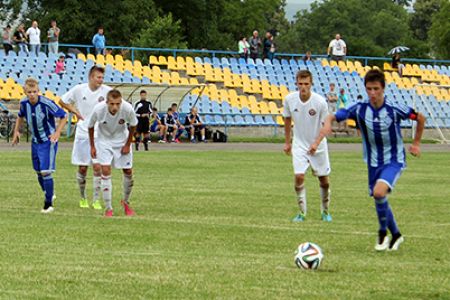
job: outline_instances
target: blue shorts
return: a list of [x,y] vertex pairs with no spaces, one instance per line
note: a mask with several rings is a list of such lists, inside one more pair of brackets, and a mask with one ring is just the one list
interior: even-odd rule
[[368,169],[369,185],[369,192],[370,196],[373,196],[373,189],[375,186],[377,181],[381,181],[385,183],[389,186],[389,191],[392,191],[403,170],[405,169],[405,165],[398,163],[393,163],[385,165],[378,167],[370,167],[370,165]]
[[54,172],[56,167],[55,163],[57,150],[58,146],[58,143],[53,143],[49,141],[42,143],[32,143],[32,152],[31,150],[33,167],[36,172],[49,173]]
[[151,126],[150,128],[150,132],[156,132],[158,129],[158,122],[156,121],[154,121]]

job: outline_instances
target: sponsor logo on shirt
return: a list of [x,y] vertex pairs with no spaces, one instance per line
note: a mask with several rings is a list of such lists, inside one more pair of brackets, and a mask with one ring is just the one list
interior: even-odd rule
[[120,119],[118,123],[121,125],[125,123],[125,120],[124,119]]
[[310,116],[312,116],[316,115],[316,111],[314,109],[310,109],[308,113],[309,113]]
[[294,110],[294,112],[298,112],[299,111],[296,107]]
[[82,99],[84,101],[86,101],[87,99],[84,95]]
[[106,100],[105,99],[103,96],[101,96],[98,98],[98,102],[102,102]]

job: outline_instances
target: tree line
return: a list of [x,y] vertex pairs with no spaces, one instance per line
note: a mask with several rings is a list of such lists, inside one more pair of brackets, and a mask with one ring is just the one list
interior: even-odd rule
[[314,54],[325,54],[329,41],[339,32],[347,44],[349,55],[362,56],[386,56],[389,49],[399,45],[408,46],[411,50],[406,56],[413,57],[450,59],[450,0],[416,0],[413,4],[408,0],[329,0],[317,1],[311,5],[310,9],[297,12],[292,23],[287,20],[284,12],[285,0],[137,0],[105,1],[71,0],[0,0],[0,17],[4,24],[15,20],[29,23],[33,20],[38,20],[41,28],[46,29],[51,20],[56,19],[61,30],[61,43],[89,44],[98,26],[104,26],[108,45],[120,45],[142,47],[156,47],[222,50],[236,50],[238,41],[241,36],[251,36],[253,30],[258,30],[262,36],[266,30],[274,33],[277,52],[296,53],[304,53],[309,49]]

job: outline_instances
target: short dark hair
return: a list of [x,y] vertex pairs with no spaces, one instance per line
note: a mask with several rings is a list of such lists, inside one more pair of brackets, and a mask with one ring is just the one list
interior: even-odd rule
[[298,79],[303,78],[307,78],[309,77],[311,81],[311,83],[313,82],[313,78],[312,73],[308,70],[299,70],[296,75],[296,81],[298,81]]
[[385,88],[385,77],[384,72],[378,69],[370,69],[366,74],[364,78],[364,85],[367,86],[365,85],[369,82],[380,82],[383,88]]
[[159,110],[155,107],[152,107],[152,111],[155,112]]
[[122,98],[122,96],[119,90],[115,89],[110,90],[107,94],[107,99],[108,101],[111,97],[113,99]]
[[170,106],[167,111],[170,112],[172,112],[172,108]]
[[142,90],[141,89],[140,94],[144,94],[145,93],[146,94],[147,93],[146,90]]
[[94,66],[93,65],[89,71],[89,77],[95,72],[99,72],[103,74],[105,73],[105,68],[101,66],[95,65]]
[[178,106],[177,103],[173,103],[172,102],[171,107],[177,107]]

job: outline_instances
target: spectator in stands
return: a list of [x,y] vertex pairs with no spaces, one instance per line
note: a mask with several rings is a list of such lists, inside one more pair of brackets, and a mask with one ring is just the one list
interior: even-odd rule
[[195,143],[196,139],[195,138],[197,133],[201,133],[201,141],[206,143],[207,142],[205,138],[205,126],[202,121],[199,115],[198,116],[197,108],[193,107],[190,114],[186,116],[185,125],[186,130],[190,133],[190,137],[191,143]]
[[[167,113],[163,118],[162,124],[163,123],[165,127],[165,128],[163,136],[165,142],[175,142],[176,137],[178,129],[175,118],[174,118],[172,109],[170,106],[167,111]],[[167,135],[168,135],[172,138],[169,140],[167,140]]]
[[348,101],[348,97],[345,93],[345,89],[341,87],[337,102],[337,109],[346,108]]
[[173,116],[176,122],[176,124],[178,128],[177,134],[175,137],[175,142],[177,143],[181,143],[180,139],[178,138],[182,135],[185,128],[181,123],[179,117],[178,106],[176,103],[172,103],[171,108],[172,108]]
[[329,113],[335,113],[337,110],[336,105],[338,98],[337,94],[335,90],[335,85],[334,83],[330,83],[328,92],[326,95],[326,97],[328,105],[328,109]]
[[347,49],[345,41],[341,39],[341,37],[339,33],[338,33],[332,41],[330,41],[327,53],[330,58],[330,54],[331,55],[331,59],[335,61],[341,61],[345,60],[345,57],[347,53]]
[[33,21],[31,27],[27,29],[26,33],[29,39],[30,51],[32,53],[33,53],[37,56],[39,55],[41,43],[40,38],[40,30],[38,27],[38,23],[37,21]]
[[266,33],[266,37],[264,38],[263,45],[263,59],[267,59],[266,58],[272,61],[273,59],[276,48],[273,40],[273,36],[269,31],[267,32]]
[[246,61],[247,59],[249,54],[249,50],[250,46],[245,37],[243,36],[242,36],[238,43],[238,52],[240,57],[245,59]]
[[10,25],[7,25],[4,29],[3,33],[2,34],[3,46],[5,53],[5,55],[8,55],[9,51],[13,50],[12,45],[10,34],[11,29]]
[[61,79],[66,72],[65,67],[65,57],[64,55],[60,55],[56,63],[55,73],[59,75]]
[[56,25],[56,21],[54,20],[51,21],[51,26],[48,31],[47,33],[48,43],[48,53],[52,53],[57,54],[58,52],[59,42],[59,38],[60,30]]
[[[337,102],[337,109],[345,109],[347,106],[348,101],[348,97],[345,93],[345,89],[341,87]],[[347,131],[347,123],[344,121],[343,123],[344,131]],[[342,129],[341,122],[339,123],[338,124],[338,131]]]
[[134,109],[138,122],[138,124],[135,133],[135,147],[136,151],[139,151],[139,146],[141,138],[143,134],[143,142],[145,151],[148,151],[148,143],[150,139],[149,127],[150,123],[150,116],[152,112],[152,105],[150,101],[147,101],[147,92],[144,90],[140,90],[140,101],[136,102]]
[[158,114],[158,109],[155,107],[153,107],[150,122],[151,126],[150,128],[150,132],[158,133],[159,141],[157,142],[161,143],[165,143],[164,138],[165,127],[162,123],[160,118]]
[[392,58],[392,62],[391,64],[392,68],[397,69],[400,77],[402,76],[402,74],[404,66],[401,62],[400,54],[399,53],[395,53]]
[[312,60],[311,53],[312,52],[308,50],[305,54],[302,59],[305,63]]
[[19,52],[23,52],[27,54],[29,53],[27,45],[27,35],[24,28],[25,28],[24,24],[20,24],[17,29],[14,33],[13,38],[14,43],[19,47]]
[[95,34],[92,40],[92,43],[95,49],[95,54],[104,54],[105,49],[106,45],[106,40],[104,35],[104,31],[103,27],[99,27],[98,30],[97,34]]
[[254,61],[255,60],[259,57],[259,53],[261,45],[262,45],[261,40],[259,37],[259,35],[258,31],[254,30],[253,33],[252,37],[249,39],[250,51],[250,59],[251,57]]

